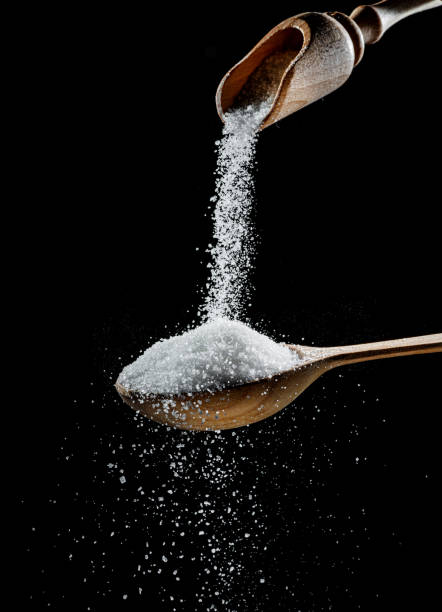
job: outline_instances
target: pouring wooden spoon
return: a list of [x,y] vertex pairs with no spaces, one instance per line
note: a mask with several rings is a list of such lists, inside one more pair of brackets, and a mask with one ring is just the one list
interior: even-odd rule
[[281,75],[280,83],[274,95],[272,105],[260,128],[263,129],[334,91],[348,79],[353,69],[362,59],[365,45],[376,43],[388,28],[402,19],[418,12],[442,6],[441,0],[384,0],[375,4],[359,6],[349,16],[336,11],[325,13],[313,12],[303,13],[285,20],[269,31],[246,56],[228,71],[219,84],[216,95],[216,103],[219,116],[224,121],[226,112],[235,105],[238,96],[250,77],[266,58],[279,51],[291,51],[292,58]]
[[276,375],[213,393],[196,393],[191,396],[153,397],[140,396],[116,383],[116,388],[123,400],[133,408],[155,421],[186,430],[215,430],[235,428],[251,424],[264,419],[283,409],[302,393],[306,388],[324,373],[337,366],[390,357],[437,352],[442,352],[442,333],[425,336],[355,345],[321,348],[296,345],[289,345],[290,349],[297,352],[303,361],[299,366]]

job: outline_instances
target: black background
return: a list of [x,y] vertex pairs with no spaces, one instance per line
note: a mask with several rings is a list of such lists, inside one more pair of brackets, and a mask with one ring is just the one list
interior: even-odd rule
[[[104,594],[105,571],[83,584],[86,562],[97,554],[92,543],[85,545],[73,564],[66,558],[75,547],[69,534],[101,534],[96,506],[120,508],[101,471],[107,459],[102,439],[140,440],[129,410],[115,398],[111,385],[122,366],[150,343],[194,321],[206,275],[206,248],[212,232],[208,202],[214,191],[215,143],[222,130],[213,99],[220,78],[272,27],[290,15],[309,10],[352,10],[352,3],[277,2],[262,8],[251,2],[202,6],[157,6],[141,11],[128,6],[98,10],[74,8],[38,17],[39,28],[31,48],[22,58],[24,94],[20,102],[23,129],[18,142],[26,170],[17,189],[31,206],[23,212],[21,233],[26,252],[22,322],[27,332],[38,396],[20,420],[16,461],[20,491],[19,562],[27,576],[22,594],[29,609],[99,609],[113,605],[117,609],[169,609],[160,595],[161,581],[150,584],[147,595],[122,602],[121,592],[131,587],[126,568],[136,537],[111,551],[112,588]],[[392,28],[378,44],[367,48],[361,63],[341,89],[261,133],[257,150],[255,225],[260,238],[250,319],[276,338],[316,345],[334,345],[441,332],[440,265],[440,120],[438,116],[441,10],[414,16]],[[282,478],[274,487],[288,492],[283,508],[272,519],[270,486],[268,520],[277,540],[281,517],[289,518],[291,503],[303,508],[300,540],[280,542],[280,556],[259,561],[273,579],[273,588],[255,599],[243,599],[238,610],[395,610],[410,602],[429,610],[437,588],[437,567],[431,559],[438,529],[435,501],[439,437],[436,420],[440,405],[440,356],[434,355],[368,363],[330,374],[301,396],[296,437],[307,451],[301,465],[302,483]],[[248,428],[258,456],[261,435],[270,482],[278,481],[278,461],[292,461],[293,407],[285,410],[269,431]],[[285,600],[276,576],[297,575],[295,592]],[[147,426],[146,445],[156,437],[176,435]],[[322,448],[332,448],[334,467],[327,470]],[[328,536],[318,516],[335,516]],[[191,595],[179,609],[197,609]],[[311,507],[312,487],[319,501]]]

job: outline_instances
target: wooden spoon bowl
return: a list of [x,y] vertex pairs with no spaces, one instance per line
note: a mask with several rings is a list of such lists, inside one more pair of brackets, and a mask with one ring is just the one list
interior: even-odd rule
[[214,430],[229,429],[251,424],[269,417],[287,406],[320,376],[331,369],[341,365],[389,357],[442,351],[442,333],[412,338],[339,347],[320,348],[289,345],[290,349],[296,351],[303,360],[299,366],[273,376],[212,393],[196,393],[190,396],[142,396],[117,384],[115,386],[122,399],[130,406],[154,421],[187,430]]

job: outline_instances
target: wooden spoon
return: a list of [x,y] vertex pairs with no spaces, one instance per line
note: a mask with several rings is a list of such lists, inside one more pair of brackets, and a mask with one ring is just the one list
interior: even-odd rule
[[327,95],[342,85],[349,77],[354,66],[359,63],[363,55],[365,44],[372,44],[378,41],[386,30],[395,23],[408,16],[421,11],[442,6],[441,0],[385,0],[376,4],[357,7],[349,16],[339,12],[322,13],[314,12],[303,13],[284,21],[271,30],[249,53],[224,76],[219,85],[216,95],[216,103],[219,116],[224,122],[224,113],[231,107],[250,76],[261,64],[264,60],[275,52],[293,50],[293,57],[282,74],[279,86],[274,94],[273,103],[260,129],[267,127],[290,114]]
[[212,393],[196,393],[191,396],[165,396],[144,397],[126,389],[117,383],[116,388],[123,400],[133,408],[155,421],[186,430],[217,430],[235,428],[260,421],[283,409],[302,393],[307,387],[324,373],[338,366],[382,358],[442,351],[442,333],[410,338],[338,347],[321,348],[296,345],[288,345],[290,349],[296,352],[303,360],[301,365],[273,376]]

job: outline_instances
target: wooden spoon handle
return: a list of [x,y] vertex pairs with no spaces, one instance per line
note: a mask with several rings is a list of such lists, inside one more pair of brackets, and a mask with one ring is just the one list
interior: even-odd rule
[[409,338],[377,342],[339,347],[328,349],[333,365],[342,365],[348,363],[354,363],[377,359],[399,356],[437,352],[442,352],[442,334],[433,334]]
[[357,24],[361,30],[364,40],[366,44],[372,44],[378,41],[387,29],[402,19],[408,16],[421,11],[442,6],[442,0],[384,0],[372,5],[363,5],[358,7],[352,12],[350,16]]

